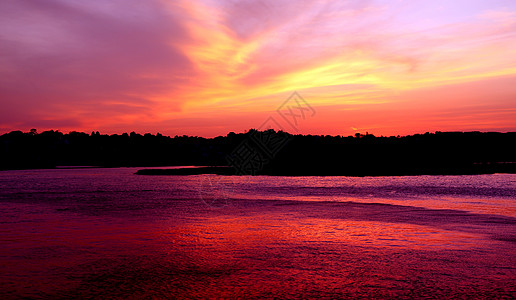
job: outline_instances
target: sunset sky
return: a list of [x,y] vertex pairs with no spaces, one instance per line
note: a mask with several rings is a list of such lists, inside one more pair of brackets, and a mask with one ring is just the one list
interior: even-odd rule
[[[210,137],[257,128],[271,116],[283,129],[293,133],[347,135],[367,131],[376,135],[400,135],[438,131],[516,131],[516,1],[437,0],[431,1],[327,1],[257,0],[253,1],[181,0],[115,0],[7,0],[0,2],[0,133],[18,130],[98,131],[102,133],[145,132],[173,135],[196,135]],[[275,110],[295,91],[308,103],[315,113],[306,115],[293,130]]]

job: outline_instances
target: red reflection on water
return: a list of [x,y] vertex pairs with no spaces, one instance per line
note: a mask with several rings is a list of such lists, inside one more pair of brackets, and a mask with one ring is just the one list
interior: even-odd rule
[[[319,297],[334,298],[455,297],[495,298],[515,296],[516,252],[514,245],[515,221],[512,217],[470,213],[490,211],[491,199],[478,198],[469,212],[438,208],[444,200],[413,198],[400,199],[379,197],[369,199],[382,203],[365,203],[364,197],[348,198],[346,203],[306,201],[307,197],[296,195],[264,199],[230,198],[229,205],[221,208],[209,208],[199,199],[190,199],[198,185],[193,179],[161,178],[149,182],[133,181],[132,177],[116,177],[111,184],[117,188],[112,194],[104,181],[88,191],[92,179],[78,176],[73,181],[79,191],[64,195],[52,190],[37,194],[37,187],[31,186],[28,194],[10,194],[3,197],[0,227],[0,282],[2,298],[28,297],[33,298],[217,298],[223,297],[242,298],[298,298]],[[264,182],[263,186],[308,185],[306,180],[282,178]],[[454,197],[450,205],[471,202],[474,197]],[[175,179],[173,188],[163,188]],[[55,180],[56,186],[60,187],[66,184]],[[343,183],[326,181],[326,185]],[[498,209],[502,202],[492,203]],[[326,195],[326,200],[332,200],[332,195]]]
[[7,230],[3,225],[2,236],[11,236],[10,247],[0,250],[2,257],[11,257],[10,261],[3,261],[2,266],[12,277],[2,279],[5,292],[30,296],[101,297],[273,297],[336,297],[372,297],[423,296],[427,293],[449,295],[460,292],[471,295],[478,292],[507,294],[510,290],[508,285],[514,278],[514,258],[498,252],[504,250],[514,255],[513,248],[504,248],[505,243],[493,241],[477,235],[450,231],[417,225],[303,217],[286,206],[272,211],[239,211],[202,215],[180,225],[174,219],[142,222],[71,216],[69,220],[57,213],[40,214],[37,221],[26,224],[18,223]]

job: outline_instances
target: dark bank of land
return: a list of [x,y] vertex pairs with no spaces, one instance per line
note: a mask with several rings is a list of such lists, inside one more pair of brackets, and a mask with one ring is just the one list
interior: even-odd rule
[[322,170],[318,169],[292,170],[287,169],[270,171],[270,170],[255,172],[254,174],[250,173],[239,172],[234,168],[227,166],[220,166],[193,168],[165,169],[156,168],[150,169],[141,169],[136,172],[137,175],[202,175],[206,174],[223,175],[257,175],[280,176],[399,176],[422,175],[477,175],[484,174],[507,173],[516,174],[516,165],[513,163],[497,163],[490,165],[479,165],[468,168],[455,169],[449,168],[424,171],[418,170],[401,171],[397,170],[384,170],[380,171],[376,170],[344,169],[340,170],[326,169]]
[[276,175],[297,176],[324,175],[369,176],[408,175],[516,173],[516,133],[478,132],[438,132],[405,136],[377,137],[370,134],[350,136],[293,135],[283,132],[250,130],[249,132],[209,138],[186,136],[169,137],[160,135],[130,133],[105,135],[96,132],[89,134],[78,132],[62,133],[58,131],[47,131],[40,133],[32,129],[31,132],[14,131],[0,136],[0,169],[19,169],[52,168],[60,166],[143,167],[176,166],[188,165],[201,166],[227,166],[184,169],[155,169],[141,170],[137,174],[152,175],[184,175],[199,174]]

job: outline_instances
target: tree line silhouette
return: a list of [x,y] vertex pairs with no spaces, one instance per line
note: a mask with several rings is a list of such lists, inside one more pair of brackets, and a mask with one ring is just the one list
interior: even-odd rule
[[134,132],[108,135],[95,132],[89,134],[81,132],[64,133],[52,130],[39,133],[33,128],[30,132],[14,131],[0,136],[0,169],[54,168],[60,166],[134,167],[186,165],[207,166],[232,166],[235,174],[247,174],[240,167],[255,175],[351,175],[356,176],[377,175],[457,174],[493,173],[497,172],[516,173],[516,132],[503,133],[493,132],[438,132],[403,136],[377,137],[371,134],[357,134],[353,136],[293,135],[285,132],[249,130],[245,133],[229,133],[225,136],[206,138],[186,135],[172,137],[147,133],[143,135]]

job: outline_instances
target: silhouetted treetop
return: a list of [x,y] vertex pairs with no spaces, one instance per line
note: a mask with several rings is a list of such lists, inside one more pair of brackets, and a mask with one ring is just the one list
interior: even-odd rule
[[313,175],[369,175],[477,173],[482,168],[482,172],[501,171],[509,171],[514,168],[516,160],[516,133],[480,132],[441,132],[418,134],[407,136],[377,137],[369,133],[357,133],[353,136],[307,135],[294,135],[284,132],[250,130],[244,133],[229,132],[227,135],[210,138],[182,135],[171,137],[151,133],[140,134],[135,132],[109,135],[95,131],[90,134],[73,131],[65,134],[59,131],[50,130],[39,133],[35,128],[28,132],[14,131],[0,136],[0,169],[41,168],[51,168],[61,165],[84,165],[110,167],[125,166],[150,166],[183,165],[223,166],[228,164],[228,158],[235,154],[242,155],[242,149],[252,149],[247,155],[261,156],[262,160],[258,174]]

